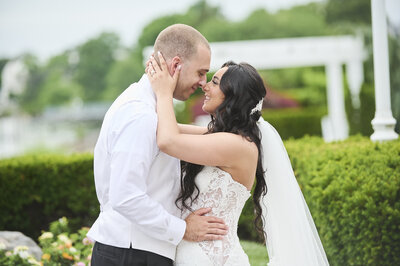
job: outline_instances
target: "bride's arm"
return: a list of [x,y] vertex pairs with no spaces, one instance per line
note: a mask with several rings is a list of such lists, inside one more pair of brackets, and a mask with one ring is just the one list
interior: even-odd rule
[[[244,162],[253,158],[251,149],[249,149],[249,142],[240,136],[233,134],[223,132],[203,135],[185,134],[180,132],[175,116],[173,108],[173,94],[180,71],[179,66],[176,70],[172,78],[164,59],[160,56],[162,71],[153,58],[152,68],[146,70],[153,89],[157,98],[157,113],[158,117],[157,138],[157,143],[160,149],[169,155],[180,159],[189,162],[202,165],[233,167],[240,162]],[[150,75],[154,67],[155,74]]]
[[206,133],[208,128],[199,126],[194,125],[182,124],[178,124],[179,132],[182,134],[187,134],[202,135]]

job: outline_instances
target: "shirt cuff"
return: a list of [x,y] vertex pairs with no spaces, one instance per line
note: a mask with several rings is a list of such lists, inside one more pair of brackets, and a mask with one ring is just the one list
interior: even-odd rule
[[171,217],[169,229],[167,233],[167,240],[168,242],[177,246],[179,243],[183,238],[186,228],[186,222],[183,220],[171,215]]

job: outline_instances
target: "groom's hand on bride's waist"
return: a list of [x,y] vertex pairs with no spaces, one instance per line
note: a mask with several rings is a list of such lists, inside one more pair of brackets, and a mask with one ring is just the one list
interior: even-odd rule
[[210,216],[204,216],[211,211],[211,208],[202,208],[197,210],[192,213],[185,219],[186,223],[186,230],[183,239],[190,241],[194,241],[217,240],[221,240],[228,232],[228,227],[222,219],[216,217]]

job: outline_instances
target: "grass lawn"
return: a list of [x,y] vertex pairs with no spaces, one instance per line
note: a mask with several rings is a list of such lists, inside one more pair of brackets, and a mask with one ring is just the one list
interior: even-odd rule
[[250,261],[251,266],[262,266],[260,265],[266,266],[268,261],[268,257],[267,250],[266,246],[259,243],[247,241],[240,241],[243,248],[245,252],[248,256]]

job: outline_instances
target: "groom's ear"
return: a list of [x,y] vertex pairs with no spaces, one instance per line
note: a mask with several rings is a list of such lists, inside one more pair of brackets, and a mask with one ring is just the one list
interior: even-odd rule
[[176,71],[178,66],[182,64],[182,62],[179,56],[174,56],[176,57],[172,58],[170,66],[170,72],[171,76],[173,76],[175,72]]

